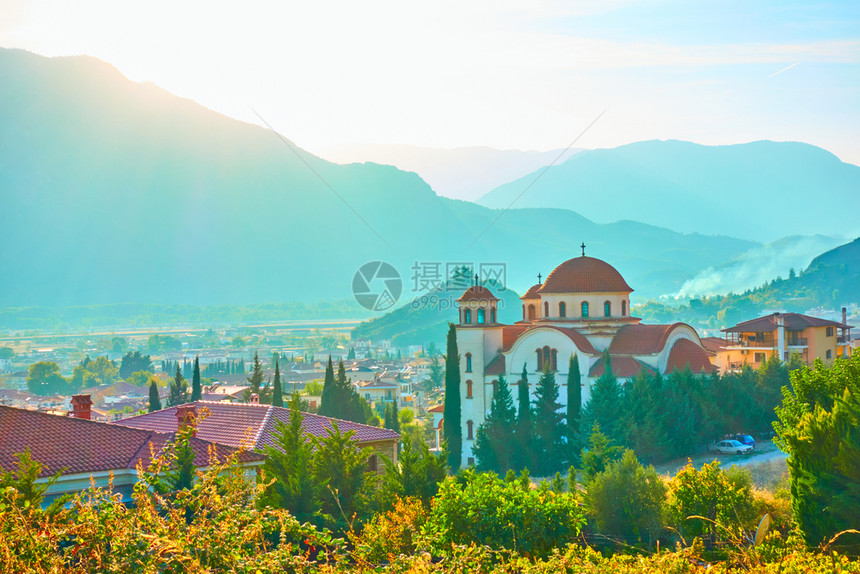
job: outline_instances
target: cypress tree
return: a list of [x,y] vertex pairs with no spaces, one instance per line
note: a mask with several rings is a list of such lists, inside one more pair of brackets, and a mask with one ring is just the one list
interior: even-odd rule
[[168,406],[172,407],[184,404],[188,402],[188,387],[187,382],[183,375],[178,360],[176,363],[176,372],[173,380],[170,384],[170,393],[168,399]]
[[278,407],[284,407],[282,389],[280,378],[279,367],[279,362],[280,361],[276,360],[275,365],[275,371],[273,387],[272,405]]
[[563,468],[563,463],[565,456],[562,439],[565,433],[565,426],[563,420],[563,416],[559,411],[562,405],[558,402],[559,390],[553,371],[546,369],[541,376],[536,388],[534,421],[536,466],[537,474],[546,476]]
[[400,433],[400,425],[398,409],[398,397],[395,397],[392,403],[392,425],[391,430]]
[[515,440],[517,451],[514,461],[515,468],[526,468],[533,462],[533,421],[528,381],[527,367],[525,363],[524,365],[521,378],[518,384],[518,398],[517,421],[515,431]]
[[154,412],[162,409],[157,383],[155,377],[150,377],[149,396],[149,405],[148,412]]
[[589,401],[586,406],[586,417],[590,425],[598,424],[603,432],[612,439],[616,441],[619,415],[619,409],[621,402],[621,388],[612,371],[609,353],[605,352],[603,357],[604,365],[604,372],[595,382]]
[[478,469],[494,471],[501,474],[512,469],[515,449],[514,432],[516,424],[516,413],[510,388],[504,377],[500,375],[491,402],[490,412],[485,421],[479,428],[476,435],[474,451]]
[[191,402],[201,400],[202,395],[201,377],[199,363],[199,356],[196,356],[194,361],[193,370],[193,375],[191,397]]
[[461,408],[460,385],[460,360],[458,352],[456,336],[456,327],[453,323],[449,323],[449,329],[447,337],[447,349],[445,373],[445,392],[443,430],[448,449],[448,464],[452,472],[456,472],[461,467],[462,449]]
[[329,356],[328,362],[325,373],[324,383],[319,410],[319,414],[324,416],[335,417],[336,413],[334,405],[336,398],[335,382],[334,371],[331,356]]
[[580,435],[581,401],[582,401],[581,376],[579,367],[578,356],[575,354],[570,357],[567,381],[567,414],[566,418],[567,426],[567,437],[571,462],[578,458]]

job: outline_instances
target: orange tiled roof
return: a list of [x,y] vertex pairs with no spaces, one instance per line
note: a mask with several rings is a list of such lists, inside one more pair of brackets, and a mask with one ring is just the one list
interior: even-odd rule
[[727,345],[727,343],[725,339],[718,337],[703,337],[699,339],[706,351],[712,354],[715,354],[725,349]]
[[[276,422],[289,423],[289,409],[262,404],[197,401],[193,404],[199,414],[205,406],[209,411],[209,415],[198,423],[197,437],[213,442],[233,446],[243,445],[249,448],[260,449],[275,443]],[[302,426],[305,433],[322,438],[327,437],[327,430],[332,427],[332,421],[336,421],[340,430],[344,432],[351,430],[355,431],[354,440],[359,443],[398,439],[400,435],[394,431],[304,412]],[[148,429],[164,432],[176,429],[176,406],[166,409],[118,421],[114,424],[143,429]]]
[[545,328],[552,329],[560,332],[572,340],[578,349],[583,352],[590,354],[599,354],[585,336],[580,333],[575,329],[562,327],[550,324],[517,324],[519,325],[506,326],[503,331],[503,351],[507,351],[512,348],[517,339],[523,335],[534,329]]
[[[61,472],[68,474],[103,472],[124,469],[135,469],[139,460],[146,467],[150,461],[150,444],[156,453],[160,453],[165,445],[174,439],[177,428],[176,417],[173,413],[173,426],[166,432],[129,428],[106,423],[48,414],[0,405],[0,468],[7,470],[17,468],[17,460],[12,456],[29,448],[33,459],[45,465],[40,476],[48,476]],[[209,464],[208,450],[212,443],[197,436],[191,439],[190,443],[195,453],[195,466],[205,466]],[[242,462],[263,461],[264,457],[257,453],[245,451],[239,455]],[[216,444],[219,459],[224,460],[237,449]]]
[[773,313],[773,314],[743,322],[731,327],[721,330],[724,332],[771,332],[777,329],[777,318],[781,316],[783,319],[785,328],[790,330],[801,331],[809,327],[814,327],[831,326],[839,328],[846,328],[850,327],[849,325],[829,320],[796,313]]
[[538,292],[542,285],[541,283],[538,283],[529,288],[525,294],[520,298],[521,300],[534,299],[538,299],[540,296]]
[[549,293],[612,293],[621,292],[628,293],[633,291],[618,271],[611,265],[599,259],[583,256],[568,260],[559,265],[549,274],[544,283],[538,291],[540,294]]
[[458,302],[479,301],[498,301],[499,299],[493,295],[489,289],[481,285],[477,285],[468,288],[459,299],[457,299]]
[[618,330],[609,347],[610,355],[639,355],[654,354],[660,352],[664,347],[671,331],[678,325],[683,325],[683,322],[667,325],[650,325],[644,324],[626,325]]
[[[629,356],[614,356],[610,355],[610,363],[612,371],[616,378],[630,378],[635,376],[643,369],[654,373],[654,369],[650,366]],[[605,371],[605,366],[604,361],[601,357],[589,370],[588,376],[594,378],[602,376]]]
[[688,367],[694,373],[710,373],[715,369],[711,363],[707,351],[688,339],[680,339],[675,342],[669,354],[665,371],[668,374],[678,370],[683,370]]

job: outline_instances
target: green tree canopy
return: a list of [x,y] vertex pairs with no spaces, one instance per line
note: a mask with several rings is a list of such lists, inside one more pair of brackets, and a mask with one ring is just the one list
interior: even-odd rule
[[536,388],[534,406],[534,438],[536,462],[534,469],[538,476],[547,476],[564,468],[567,455],[564,439],[565,434],[564,416],[561,411],[562,405],[558,402],[559,388],[552,371],[546,369],[541,375]]
[[143,371],[153,372],[154,370],[150,355],[142,355],[140,351],[129,351],[122,357],[119,369],[119,377],[123,380],[127,380],[133,373]]
[[29,392],[34,394],[46,396],[54,394],[68,394],[70,390],[69,382],[60,374],[59,366],[55,362],[47,361],[41,361],[31,365],[26,379]]
[[445,387],[443,433],[448,445],[448,464],[453,473],[460,468],[462,459],[462,441],[460,360],[457,343],[456,332],[456,326],[450,322],[447,337],[447,349],[445,367]]
[[170,407],[181,405],[188,402],[188,386],[187,381],[182,374],[180,366],[177,363],[175,375],[169,386],[169,395],[167,399],[167,406]]
[[162,409],[158,386],[156,377],[151,376],[149,380],[149,397],[148,412],[154,412]]
[[516,445],[515,440],[516,412],[509,385],[502,374],[500,375],[494,391],[489,413],[485,421],[477,430],[473,451],[475,455],[478,469],[494,471],[498,473],[503,473],[513,468]]

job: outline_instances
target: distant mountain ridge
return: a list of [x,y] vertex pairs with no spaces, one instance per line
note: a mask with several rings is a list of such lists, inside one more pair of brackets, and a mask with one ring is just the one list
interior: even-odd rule
[[455,199],[474,201],[500,185],[519,178],[548,165],[565,161],[581,149],[576,147],[566,151],[561,149],[546,151],[499,149],[484,146],[462,147],[448,149],[396,144],[355,144],[333,146],[323,149],[320,155],[337,163],[349,163],[370,162],[394,166],[400,169],[417,173],[429,184],[438,195]]
[[0,307],[137,303],[215,305],[350,298],[353,275],[367,261],[384,260],[394,264],[404,280],[403,302],[412,296],[413,268],[417,262],[489,262],[506,264],[508,286],[521,290],[579,250],[577,246],[585,240],[589,254],[612,262],[643,297],[673,291],[700,270],[754,247],[753,241],[681,233],[631,221],[600,225],[566,209],[516,209],[503,213],[467,202],[440,198],[417,175],[374,164],[335,165],[293,146],[300,159],[272,131],[225,117],[151,85],[131,82],[109,65],[89,57],[47,58],[19,50],[0,50],[0,199],[0,270]]
[[[803,143],[762,141],[735,145],[707,146],[681,141],[654,141],[634,143],[616,148],[583,151],[562,164],[550,168],[516,203],[516,207],[554,207],[571,209],[594,221],[607,222],[629,219],[686,232],[727,235],[769,242],[791,234],[836,234],[851,236],[860,233],[860,220],[856,215],[860,202],[860,167],[842,162],[832,154],[820,148]],[[534,173],[494,189],[477,201],[488,207],[504,207],[532,181]]]

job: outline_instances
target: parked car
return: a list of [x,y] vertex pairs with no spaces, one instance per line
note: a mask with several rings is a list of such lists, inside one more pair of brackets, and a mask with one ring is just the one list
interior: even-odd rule
[[742,444],[735,440],[732,439],[720,441],[716,446],[716,451],[723,454],[744,454],[752,452],[752,446]]
[[737,441],[744,445],[748,445],[755,449],[755,442],[754,438],[750,435],[744,434],[737,434],[732,437],[732,439]]

